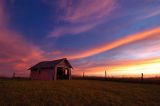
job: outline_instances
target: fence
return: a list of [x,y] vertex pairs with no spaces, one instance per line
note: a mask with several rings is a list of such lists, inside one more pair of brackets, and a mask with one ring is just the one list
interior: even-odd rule
[[82,76],[73,76],[71,77],[75,80],[79,79],[77,80],[102,80],[113,81],[117,81],[122,82],[120,81],[125,82],[133,82],[138,83],[136,82],[145,83],[160,83],[160,76],[158,77],[143,77],[145,76],[144,73],[139,74],[139,77],[117,77],[109,76],[105,70],[104,75],[105,76],[91,76],[87,75],[84,71],[82,74]]

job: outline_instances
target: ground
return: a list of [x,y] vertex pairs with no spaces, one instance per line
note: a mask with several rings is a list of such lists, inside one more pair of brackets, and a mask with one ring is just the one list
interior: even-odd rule
[[3,79],[1,80],[0,81],[0,104],[3,105],[64,105],[72,105],[76,106],[83,105],[124,105],[128,106],[133,105],[160,105],[160,96],[159,98],[160,90],[160,85],[156,84],[145,84],[131,83],[113,82],[109,81],[87,80],[75,80],[67,81],[69,80],[49,81],[42,81],[20,80],[9,80]]

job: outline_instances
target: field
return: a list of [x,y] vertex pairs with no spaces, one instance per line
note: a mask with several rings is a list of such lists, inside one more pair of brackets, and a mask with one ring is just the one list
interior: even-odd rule
[[21,80],[1,79],[0,82],[0,105],[54,105],[70,105],[79,106],[87,105],[85,106],[92,105],[124,105],[128,106],[133,105],[160,105],[160,85],[158,84],[148,84],[116,82],[109,81],[87,80],[75,80],[67,81],[63,80],[53,81],[39,81]]

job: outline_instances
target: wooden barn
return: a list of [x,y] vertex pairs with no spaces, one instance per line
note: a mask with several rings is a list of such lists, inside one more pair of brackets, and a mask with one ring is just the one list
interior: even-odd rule
[[35,65],[28,69],[31,71],[30,76],[32,80],[58,80],[60,79],[71,80],[71,71],[72,67],[68,60],[66,58],[60,59],[52,61],[44,61],[39,63]]

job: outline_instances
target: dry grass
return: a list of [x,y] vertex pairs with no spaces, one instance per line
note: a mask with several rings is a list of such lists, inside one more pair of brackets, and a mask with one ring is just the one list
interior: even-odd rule
[[13,80],[1,79],[0,82],[0,104],[3,105],[64,105],[79,105],[99,105],[128,105],[126,106],[135,105],[160,105],[160,99],[159,95],[160,91],[160,85],[156,84],[144,84],[130,83],[114,82],[108,81],[86,80],[75,80],[67,81],[63,80],[55,81],[41,81],[19,80]]

